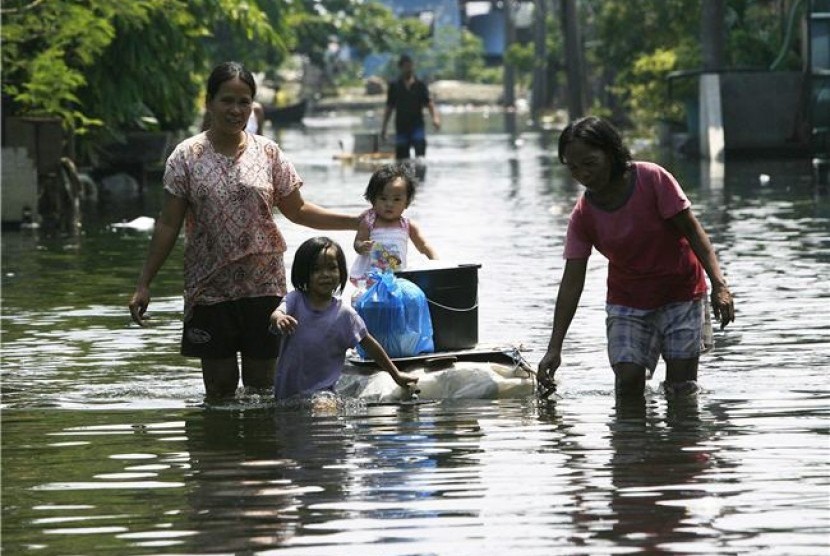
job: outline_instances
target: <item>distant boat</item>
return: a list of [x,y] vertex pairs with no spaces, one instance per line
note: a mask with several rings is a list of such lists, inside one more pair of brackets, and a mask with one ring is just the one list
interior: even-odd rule
[[271,105],[263,105],[265,119],[271,122],[273,126],[278,127],[300,124],[306,113],[308,102],[306,98],[297,103],[285,106],[279,107]]

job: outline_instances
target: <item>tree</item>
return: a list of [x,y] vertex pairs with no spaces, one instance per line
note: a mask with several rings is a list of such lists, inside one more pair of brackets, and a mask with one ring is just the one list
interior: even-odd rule
[[[324,69],[329,84],[334,84],[337,69],[344,69],[338,64],[332,63],[331,45],[336,42],[340,47],[348,48],[355,59],[363,59],[367,54],[422,50],[429,41],[429,28],[417,19],[396,17],[391,10],[379,2],[368,2],[361,0],[288,0],[286,11],[287,43],[291,51],[306,57],[312,65]],[[352,77],[358,77],[360,72],[356,64],[349,68]]]
[[682,110],[677,99],[669,100],[666,78],[669,72],[679,68],[693,68],[699,66],[699,20],[700,0],[641,0],[636,2],[588,0],[585,5],[586,28],[590,34],[588,40],[591,46],[586,53],[587,66],[591,69],[594,99],[617,119],[628,120],[647,126],[651,125],[656,119]]
[[[674,94],[670,97],[667,77],[672,71],[701,69],[700,17],[702,0],[583,0],[581,4],[583,27],[586,31],[586,57],[594,97],[595,111],[610,113],[618,119],[648,128],[661,118],[681,119],[684,111],[683,99],[685,86],[687,96],[697,95],[693,80],[674,84]],[[725,67],[768,69],[773,61],[784,36],[783,22],[792,0],[726,0],[725,13],[727,36],[725,47]],[[797,56],[791,52],[789,67],[799,68]]]
[[[69,2],[29,1],[4,1],[2,11],[3,108],[16,115],[47,115],[60,117],[68,131],[105,141],[120,131],[140,127],[153,120],[161,129],[176,130],[189,125],[194,119],[202,85],[220,45],[243,44],[277,52],[285,51],[278,29],[267,13],[254,2],[239,2],[235,0],[80,0]],[[224,29],[230,37],[223,43],[212,42],[216,29]]]

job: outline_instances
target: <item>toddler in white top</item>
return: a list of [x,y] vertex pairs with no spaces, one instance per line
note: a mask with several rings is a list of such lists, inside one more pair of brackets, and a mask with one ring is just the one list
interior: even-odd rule
[[408,243],[410,239],[420,253],[432,260],[437,258],[435,251],[426,241],[416,223],[402,214],[410,204],[415,194],[415,176],[405,163],[391,163],[381,167],[372,174],[364,196],[373,206],[362,215],[354,243],[354,248],[358,255],[351,269],[350,278],[355,285],[362,286],[361,281],[369,285],[368,273],[372,271],[398,270],[406,268]]

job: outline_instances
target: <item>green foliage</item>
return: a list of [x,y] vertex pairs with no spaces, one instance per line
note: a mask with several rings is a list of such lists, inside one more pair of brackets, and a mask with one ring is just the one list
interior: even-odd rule
[[[323,92],[336,93],[336,87],[358,85],[363,79],[361,63],[353,61],[346,62],[337,57],[329,48],[332,43],[349,48],[357,60],[373,53],[398,53],[403,52],[418,53],[419,68],[423,69],[420,53],[430,54],[423,59],[442,55],[438,52],[430,52],[428,46],[432,45],[429,28],[416,18],[397,18],[386,6],[379,2],[359,0],[287,0],[286,5],[286,43],[292,52],[303,55],[314,65],[324,70],[328,87]],[[394,64],[398,56],[393,56],[389,69],[389,76],[397,72]]]
[[463,29],[461,33],[461,40],[459,48],[455,51],[455,79],[477,83],[497,84],[502,83],[503,67],[487,67],[485,63],[483,41],[470,31]]
[[677,98],[670,98],[668,84],[666,80],[668,73],[676,69],[678,57],[676,49],[657,49],[656,51],[638,57],[631,68],[627,68],[620,76],[619,82],[625,84],[612,87],[612,91],[627,99],[628,116],[635,122],[650,122],[655,118],[660,118],[677,120],[681,118],[683,113],[683,108]]
[[[236,0],[91,0],[30,2],[4,2],[2,27],[3,95],[16,115],[54,115],[61,118],[66,128],[80,135],[93,134],[90,139],[104,141],[124,130],[146,127],[148,121],[157,121],[160,128],[173,130],[185,127],[194,119],[203,82],[212,65],[228,54],[221,47],[236,46],[238,53],[246,45],[257,51],[284,52],[284,45],[268,14],[254,2],[240,2]],[[218,29],[225,34],[225,41],[214,41]]]
[[[61,118],[68,128],[85,128],[102,122],[87,115],[77,94],[87,81],[84,71],[114,38],[115,30],[111,21],[116,12],[104,2],[98,9],[69,2],[30,4],[6,2],[3,7],[2,42],[2,59],[4,71],[2,88],[4,97],[13,100],[19,113],[35,116],[55,115]],[[141,17],[146,2],[139,1],[130,4],[130,16]]]
[[[461,79],[473,81],[479,81],[484,70],[483,47],[481,40],[467,30],[460,30],[449,26],[437,28],[432,36],[429,36],[428,29],[423,23],[416,19],[412,19],[409,24],[416,35],[410,42],[399,46],[397,52],[407,52],[417,60],[418,74],[434,80],[443,79]],[[389,75],[397,75],[396,58],[390,61]]]
[[[201,106],[204,79],[214,63],[237,58],[253,70],[272,71],[282,63],[288,52],[303,54],[316,66],[332,68],[328,47],[332,40],[349,46],[359,58],[371,53],[393,53],[385,77],[397,76],[396,55],[408,51],[417,61],[419,76],[499,83],[503,69],[484,67],[482,42],[468,31],[439,27],[434,34],[417,18],[398,18],[380,2],[357,0],[6,0],[2,5],[2,24],[3,104],[7,114],[60,117],[67,128],[91,140],[106,141],[126,130],[153,127],[172,131],[190,126]],[[695,91],[693,80],[675,81],[671,98],[666,77],[673,71],[700,67],[700,0],[580,0],[586,65],[593,83],[602,87],[595,100],[617,115],[622,111],[642,127],[664,118],[682,118],[681,100]],[[788,11],[794,0],[727,0],[727,63],[733,67],[768,67],[781,49]],[[546,23],[551,84],[562,74],[562,36],[558,14],[551,13]],[[516,68],[519,83],[528,84],[535,61],[532,45],[514,44],[505,55]],[[361,76],[359,63],[342,64],[334,77],[339,84],[355,84]],[[801,63],[797,37],[785,55],[783,67],[798,69]]]
[[527,44],[513,43],[508,48],[505,57],[506,61],[514,66],[519,83],[525,87],[529,85],[532,78],[532,74],[535,60],[534,44]]
[[[621,107],[627,116],[637,127],[650,127],[660,119],[683,119],[682,101],[696,94],[695,79],[673,81],[670,98],[667,77],[671,71],[699,69],[701,60],[700,35],[701,0],[582,0],[582,27],[585,33],[586,63],[593,80],[605,85],[599,100],[606,108]],[[726,0],[726,67],[767,69],[774,60],[784,37],[783,25],[791,2],[768,0]],[[800,66],[799,54],[793,48],[784,64],[793,69]]]
[[[729,61],[732,66],[744,68],[749,67],[767,69],[776,58],[786,33],[784,23],[790,6],[768,0],[751,2],[744,0],[733,0],[729,5],[727,16],[728,31],[727,36],[727,51],[729,55]],[[798,70],[801,62],[797,44],[795,40],[783,65],[785,69]],[[796,22],[794,31],[798,31],[800,23]],[[780,11],[785,8],[787,12]]]
[[397,60],[399,54],[407,53],[416,60],[416,72],[423,77],[432,77],[439,64],[435,63],[438,53],[433,51],[433,43],[428,26],[416,18],[397,18],[392,28],[393,35],[385,52],[392,53],[384,73],[384,77],[391,79],[398,75]]
[[[437,28],[431,36],[427,25],[415,18],[404,18],[397,21],[397,34],[390,38],[390,47],[388,51],[396,54],[405,52],[411,55],[416,61],[418,75],[432,80],[445,79],[455,79],[479,83],[501,83],[502,68],[489,68],[485,65],[483,44],[481,39],[466,29],[456,29],[448,26]],[[382,75],[388,79],[398,76],[397,55],[391,57]]]
[[602,91],[601,102],[609,108],[617,105],[636,126],[646,128],[655,124],[658,119],[681,116],[682,108],[677,101],[669,98],[667,76],[672,70],[695,67],[698,48],[700,0],[641,0],[634,2],[587,0],[583,16],[589,21],[586,27],[596,33],[587,38],[589,46],[586,50],[586,62],[594,75],[601,76],[607,88]]
[[327,53],[330,42],[335,39],[342,45],[349,45],[360,56],[373,52],[393,51],[399,44],[416,37],[408,21],[396,18],[389,9],[378,2],[365,2],[361,0],[287,0],[285,11],[285,28],[287,46],[293,52],[306,55],[313,64],[323,68],[327,63]]

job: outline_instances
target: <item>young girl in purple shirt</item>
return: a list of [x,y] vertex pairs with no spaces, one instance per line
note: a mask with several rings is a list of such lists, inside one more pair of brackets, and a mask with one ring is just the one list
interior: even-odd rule
[[275,381],[275,397],[280,400],[295,397],[307,397],[317,392],[333,389],[342,372],[346,350],[360,344],[367,354],[402,387],[406,388],[416,384],[417,378],[399,371],[382,347],[368,332],[363,320],[349,304],[333,294],[342,291],[348,278],[348,270],[343,250],[338,243],[327,237],[315,237],[304,242],[297,250],[292,267],[291,280],[295,289],[289,293],[270,317],[272,332],[283,336]]

